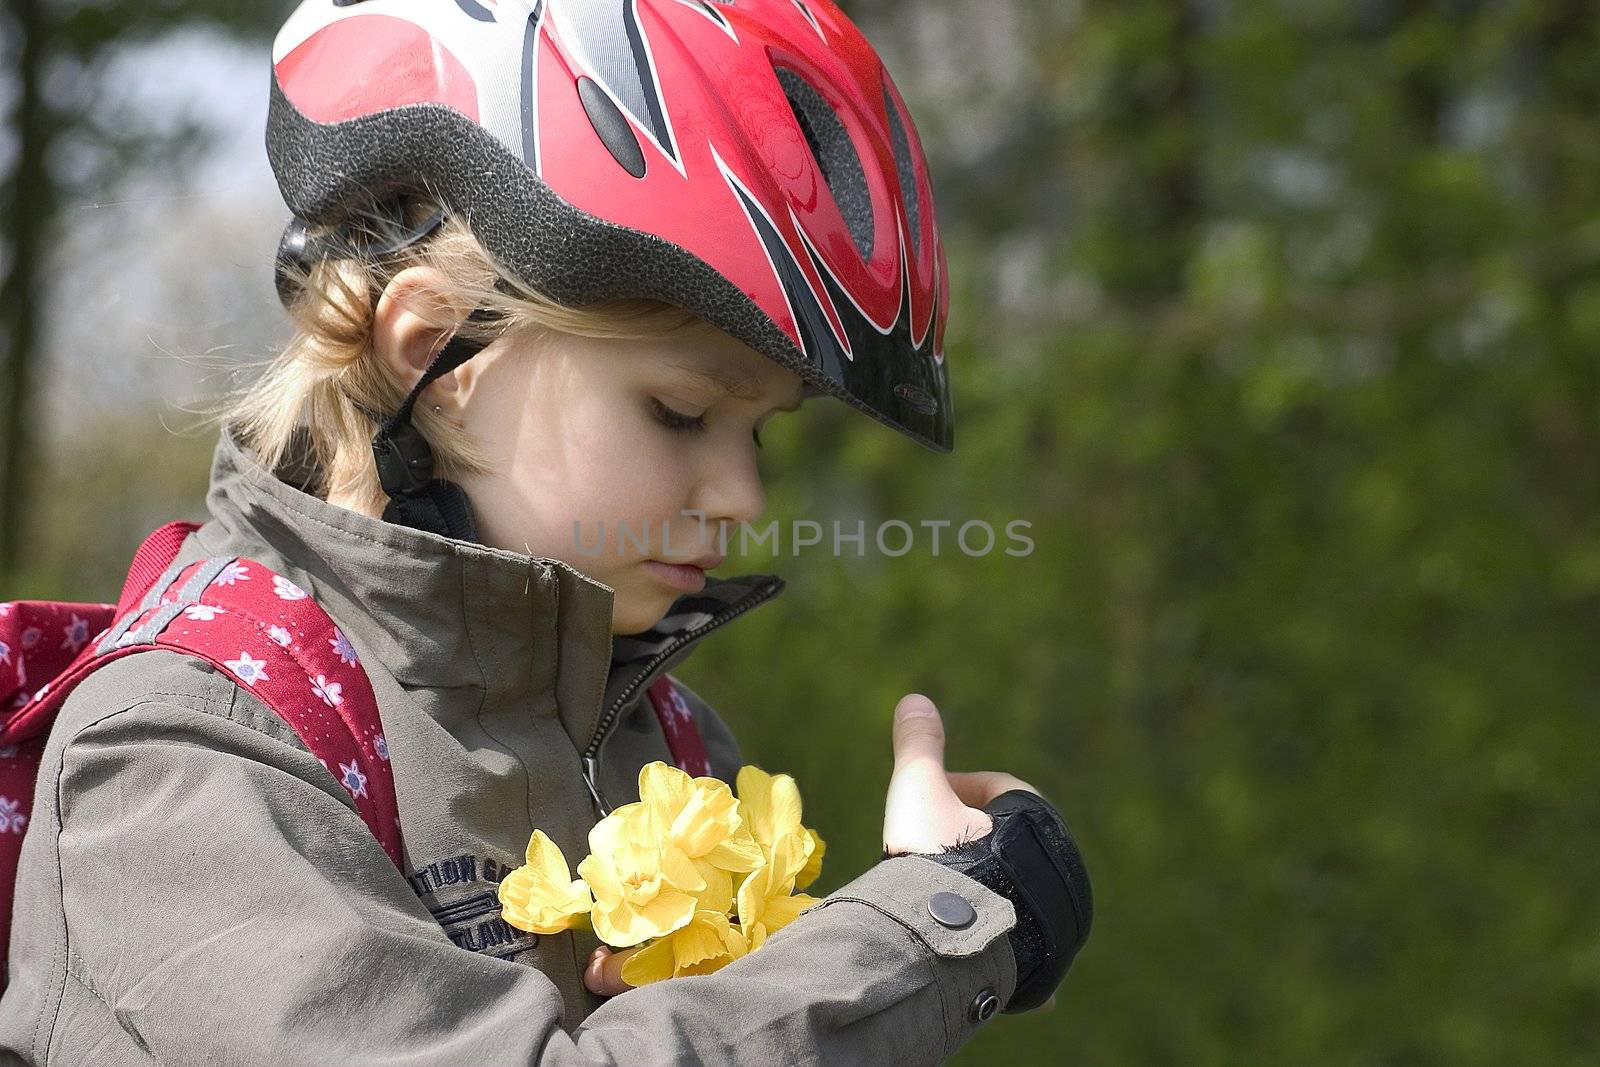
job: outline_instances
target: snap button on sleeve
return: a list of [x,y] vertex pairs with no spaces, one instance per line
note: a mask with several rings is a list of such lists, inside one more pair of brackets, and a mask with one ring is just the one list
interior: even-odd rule
[[[943,1044],[937,1063],[953,1055],[983,1021],[998,1014],[1017,986],[1013,952],[1008,935],[1017,922],[1014,903],[981,882],[923,855],[908,853],[887,858],[806,910],[795,922],[773,936],[782,937],[791,931],[803,932],[809,920],[814,927],[825,923],[830,908],[848,909],[849,922],[877,926],[878,914],[904,927],[882,943],[887,948],[897,946],[926,951],[929,965],[917,967],[921,980],[936,988],[937,996],[927,998],[930,1010],[937,1009],[937,1034],[942,1034]],[[986,994],[994,1000],[992,1008],[983,1005]]]
[[943,926],[953,929],[964,929],[976,920],[976,912],[972,904],[964,897],[957,893],[949,891],[941,891],[933,894],[929,900],[928,909],[931,916]]
[[[886,859],[855,880],[844,885],[806,911],[821,910],[847,900],[863,903],[900,923],[935,956],[947,960],[997,955],[991,951],[999,940],[1010,944],[1007,935],[1015,924],[1015,907],[1008,899],[975,880],[920,854],[902,854]],[[975,983],[947,1001],[954,1016],[962,1017],[973,990],[987,984],[997,989],[1003,1002],[1010,991],[1009,983],[990,977],[986,982]],[[953,904],[963,912],[957,917],[941,910]]]

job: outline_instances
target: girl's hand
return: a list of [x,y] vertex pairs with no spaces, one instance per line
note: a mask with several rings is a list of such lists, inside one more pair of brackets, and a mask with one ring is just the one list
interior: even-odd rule
[[[949,845],[983,836],[992,828],[992,818],[980,808],[1001,793],[1019,788],[1038,793],[1030,784],[1008,773],[994,771],[952,772],[944,770],[945,735],[939,711],[928,697],[915,693],[906,695],[897,703],[893,724],[894,768],[888,788],[883,835],[885,851],[936,853]],[[613,996],[632,988],[621,980],[621,967],[638,948],[617,950],[603,944],[594,951],[584,973],[585,986],[596,995]]]
[[[980,808],[1002,793],[1018,788],[1038,793],[1036,788],[1009,773],[992,771],[952,772],[944,770],[945,736],[939,711],[928,697],[915,693],[904,696],[897,705],[893,725],[894,770],[889,785],[884,828],[885,853],[915,852],[938,853],[946,846],[984,836],[992,827],[993,819]],[[1054,993],[1036,1011],[1051,1011],[1057,1006]]]
[[947,846],[982,837],[992,828],[992,818],[981,807],[1010,789],[1038,790],[1011,774],[995,771],[951,772],[944,769],[945,736],[939,711],[928,697],[912,692],[898,701],[893,722],[894,768],[888,788],[883,837],[885,852],[939,853]]

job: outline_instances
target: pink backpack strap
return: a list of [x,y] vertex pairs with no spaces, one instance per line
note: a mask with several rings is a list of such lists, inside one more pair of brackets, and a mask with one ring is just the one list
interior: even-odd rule
[[[31,813],[40,763],[50,728],[62,701],[85,671],[76,668],[93,653],[92,646],[115,621],[119,608],[111,604],[32,601],[0,602],[0,962],[4,962],[12,922],[14,887],[22,843]],[[136,558],[123,596],[131,602],[142,594],[146,585],[169,564],[179,545],[196,524],[171,523],[154,533]]]
[[[66,670],[37,691],[0,729],[0,745],[16,744],[48,729],[67,694],[84,676],[110,660],[142,650],[167,648],[205,659],[264,702],[291,727],[352,798],[359,814],[398,868],[404,869],[402,840],[389,754],[374,693],[353,646],[327,613],[299,586],[257,561],[229,556],[207,558],[179,567],[169,561],[141,596],[133,572],[121,600],[138,604],[118,613],[114,623],[98,632]],[[146,564],[183,541],[158,531],[147,542]]]
[[708,754],[691,709],[669,676],[663,673],[647,689],[648,696],[662,727],[675,765],[692,776],[710,776],[712,772]]
[[[120,596],[116,613],[119,617],[132,608],[137,601],[155,587],[157,582],[168,569],[189,535],[200,527],[199,523],[179,520],[167,523],[150,534],[135,553]],[[156,598],[165,592],[165,585],[155,591]]]
[[129,613],[101,641],[108,655],[115,648],[172,647],[207,660],[273,709],[296,733],[351,797],[357,810],[389,857],[403,870],[403,846],[389,753],[373,689],[351,642],[307,591],[259,562],[229,555],[201,560],[182,569],[171,583],[176,592],[146,610]]
[[[86,665],[96,654],[95,646],[116,621],[144,596],[148,608],[166,589],[165,582],[157,588],[157,580],[171,564],[184,540],[200,524],[175,520],[151,533],[135,554],[118,605],[36,601],[18,601],[0,604],[0,707],[5,713],[0,729],[0,745],[16,745],[47,733],[65,696],[87,671]],[[54,690],[60,700],[46,700]]]

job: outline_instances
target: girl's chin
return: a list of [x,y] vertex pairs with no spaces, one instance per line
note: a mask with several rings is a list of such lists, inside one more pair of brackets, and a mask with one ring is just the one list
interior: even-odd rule
[[645,583],[630,583],[616,587],[613,616],[613,633],[620,635],[643,633],[661,621],[666,615],[673,603],[683,594],[659,582],[653,581]]
[[661,612],[648,617],[632,616],[614,620],[613,627],[613,635],[624,636],[643,634],[663,619],[665,613]]

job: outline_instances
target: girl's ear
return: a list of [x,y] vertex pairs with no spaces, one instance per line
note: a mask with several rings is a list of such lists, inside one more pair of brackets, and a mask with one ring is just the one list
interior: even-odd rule
[[[471,311],[471,303],[452,296],[444,277],[432,267],[418,266],[402,269],[386,286],[377,303],[372,322],[373,352],[406,393],[421,377],[431,361]],[[458,368],[439,377],[425,389],[418,402],[443,403],[455,398],[460,385]]]

